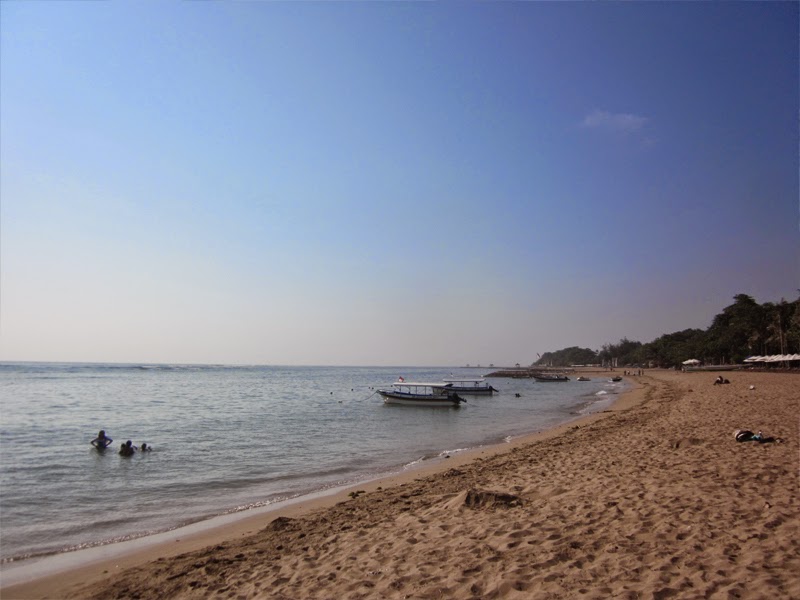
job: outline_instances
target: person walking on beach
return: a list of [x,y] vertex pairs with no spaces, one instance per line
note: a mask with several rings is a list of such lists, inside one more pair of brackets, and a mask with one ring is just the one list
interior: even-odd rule
[[104,450],[114,441],[109,437],[107,437],[104,430],[100,430],[97,437],[90,443],[98,450]]

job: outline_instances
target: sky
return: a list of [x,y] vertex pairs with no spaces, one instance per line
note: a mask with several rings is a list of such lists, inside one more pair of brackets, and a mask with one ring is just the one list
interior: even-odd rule
[[573,346],[596,349],[624,338],[644,342],[691,327],[704,329],[741,292],[762,303],[796,299],[800,285],[798,2],[662,3],[515,2],[491,3],[366,2],[1,2],[0,7],[0,361],[440,366],[530,364],[542,353]]

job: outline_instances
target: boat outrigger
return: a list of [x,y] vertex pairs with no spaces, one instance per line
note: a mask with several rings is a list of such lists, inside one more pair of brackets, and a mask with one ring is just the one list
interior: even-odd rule
[[475,395],[491,395],[498,390],[486,383],[484,378],[444,378],[444,385],[451,391],[457,393]]
[[444,384],[407,382],[403,381],[392,384],[392,389],[379,389],[378,393],[382,396],[386,404],[444,407],[459,407],[465,400]]

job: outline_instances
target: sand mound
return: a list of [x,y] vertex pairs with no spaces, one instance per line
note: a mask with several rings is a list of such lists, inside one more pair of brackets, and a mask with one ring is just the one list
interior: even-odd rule
[[672,443],[672,449],[681,449],[702,444],[704,442],[697,438],[686,437],[688,438],[682,438]]
[[509,493],[484,490],[470,489],[459,494],[455,499],[450,502],[450,506],[463,506],[470,509],[477,510],[483,510],[506,509],[522,506],[522,500],[516,495]]
[[296,528],[296,519],[281,516],[276,518],[267,525],[262,531],[284,531]]

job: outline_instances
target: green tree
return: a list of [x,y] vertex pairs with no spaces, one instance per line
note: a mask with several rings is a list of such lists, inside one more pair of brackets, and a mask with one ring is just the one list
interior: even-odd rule
[[598,353],[585,348],[573,347],[554,352],[545,353],[535,364],[552,364],[556,367],[601,362],[605,364],[618,366],[652,364],[663,367],[676,367],[689,358],[698,358],[707,363],[739,363],[752,354],[787,354],[800,353],[800,298],[791,303],[783,299],[777,303],[768,302],[760,305],[750,295],[738,294],[733,297],[734,303],[726,307],[715,317],[707,330],[689,329],[663,335],[647,344],[622,338],[618,343],[604,344]]
[[710,355],[703,356],[706,361],[723,362],[740,362],[756,351],[755,345],[761,338],[765,329],[765,310],[751,296],[744,294],[739,294],[734,297],[734,303],[725,308],[714,319],[708,331],[709,337],[706,350]]
[[627,338],[623,338],[616,344],[604,344],[599,354],[600,360],[605,364],[622,366],[626,365],[641,364],[643,357],[641,350],[642,342],[628,340]]
[[543,355],[533,364],[541,366],[548,365],[563,367],[580,364],[593,364],[598,362],[597,355],[593,350],[586,348],[580,348],[576,346],[553,352],[547,352]]
[[646,361],[660,367],[679,367],[684,360],[705,356],[706,334],[702,329],[687,329],[682,331],[663,335],[644,347]]
[[778,304],[766,303],[763,305],[764,313],[764,321],[765,329],[762,335],[764,339],[764,354],[788,354],[791,340],[789,334],[793,321],[797,302],[789,303],[783,298]]
[[800,299],[799,299],[791,303],[792,307],[786,334],[787,344],[787,353],[800,353]]

